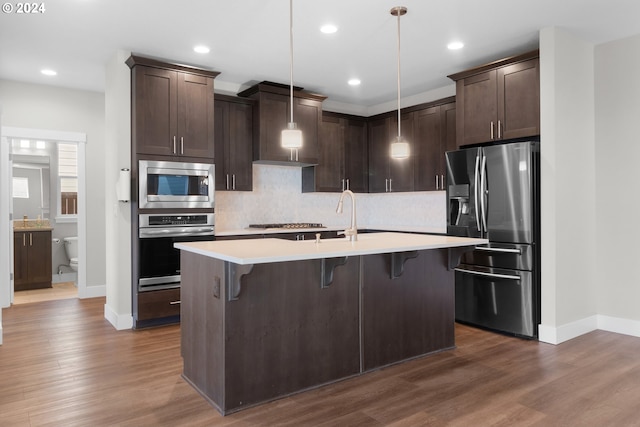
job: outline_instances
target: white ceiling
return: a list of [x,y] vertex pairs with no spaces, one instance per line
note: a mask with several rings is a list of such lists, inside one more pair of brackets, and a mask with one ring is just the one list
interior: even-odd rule
[[[409,13],[401,18],[402,96],[414,95],[451,84],[446,75],[490,61],[537,48],[539,29],[552,26],[560,27],[591,43],[598,44],[640,33],[640,0],[441,0],[437,2],[416,0],[294,0],[294,81],[296,85],[327,96],[333,101],[366,107],[390,101],[396,98],[397,20],[388,12],[394,6],[406,6]],[[289,2],[285,0],[172,0],[44,0],[45,12],[41,14],[0,13],[0,78],[98,91],[104,91],[104,67],[118,49],[221,71],[215,82],[243,87],[262,80],[289,83]],[[338,26],[338,32],[332,35],[321,34],[318,27],[329,22]],[[446,44],[455,39],[463,41],[466,47],[459,51],[447,51]],[[211,47],[210,54],[196,54],[192,49],[198,43]],[[47,77],[40,74],[42,68],[57,69],[58,76]],[[347,79],[358,77],[363,82],[357,89],[347,85]]]

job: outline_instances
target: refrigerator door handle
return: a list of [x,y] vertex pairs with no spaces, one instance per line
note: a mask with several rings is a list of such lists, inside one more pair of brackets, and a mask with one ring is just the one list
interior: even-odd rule
[[485,197],[486,175],[486,156],[483,155],[480,173],[480,202],[482,217],[482,224],[485,232],[488,232],[487,225],[487,214],[485,208]]
[[475,167],[474,174],[474,196],[475,216],[477,228],[480,233],[482,232],[480,223],[480,219],[481,211],[479,210],[478,199],[479,169],[479,165],[480,159],[479,155],[476,155]]
[[522,254],[522,251],[519,249],[517,249],[501,248],[477,246],[476,245],[475,250],[491,252],[508,253],[518,254]]
[[521,280],[521,277],[517,275],[512,275],[492,273],[477,271],[460,268],[453,269],[458,272],[486,277],[502,279],[515,280]]

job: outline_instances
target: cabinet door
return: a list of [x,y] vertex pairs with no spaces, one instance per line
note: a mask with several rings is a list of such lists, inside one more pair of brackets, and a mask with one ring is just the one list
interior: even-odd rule
[[319,156],[318,140],[319,136],[319,126],[322,121],[322,106],[321,102],[313,100],[301,98],[294,98],[294,118],[298,127],[303,132],[303,147],[299,149],[298,156],[299,161],[302,162],[314,164],[318,162]]
[[216,100],[214,108],[214,133],[215,155],[215,190],[222,191],[230,189],[230,184],[228,176],[229,141],[230,111],[230,103],[222,100]]
[[390,148],[390,137],[389,139],[391,119],[390,117],[385,117],[370,121],[368,125],[369,143],[369,160],[368,164],[369,182],[369,192],[374,193],[384,192],[388,191],[389,168]]
[[20,290],[24,284],[28,282],[28,240],[27,242],[28,234],[24,232],[14,232],[14,284],[15,290]]
[[228,157],[228,171],[231,176],[231,189],[241,191],[252,191],[253,131],[253,106],[250,104],[231,102],[229,108],[229,122]]
[[441,123],[441,150],[439,156],[439,168],[437,173],[440,175],[440,185],[439,190],[446,190],[446,184],[445,182],[447,174],[446,159],[446,151],[454,151],[458,149],[456,133],[456,102],[440,105],[441,114],[440,114],[442,122]]
[[136,66],[133,71],[134,75],[133,100],[133,124],[132,131],[137,153],[146,154],[173,155],[177,145],[177,72],[143,66]]
[[344,176],[348,181],[348,188],[354,192],[368,192],[368,160],[367,137],[367,127],[365,121],[347,119],[346,123],[344,147],[345,153],[345,159]]
[[499,68],[497,72],[498,118],[500,120],[499,139],[507,139],[540,135],[539,119],[540,115],[539,86],[539,62],[538,58]]
[[431,191],[439,189],[440,159],[442,153],[441,148],[441,127],[442,123],[440,106],[436,106],[421,110],[414,111],[415,129],[414,156],[415,168],[415,191]]
[[[287,124],[290,120],[289,115],[288,98],[282,95],[264,92],[259,95],[259,122],[258,126],[259,132],[257,136],[259,145],[258,156],[255,160],[280,162],[289,160],[290,150],[282,148],[280,141],[281,135],[281,131],[286,128]],[[305,136],[303,133],[303,144]]]
[[214,159],[214,90],[212,78],[186,73],[178,73],[178,138],[179,147],[177,155]]
[[497,132],[497,97],[496,70],[492,70],[457,81],[456,93],[457,97],[457,131],[458,145],[464,145],[490,141],[496,138]]
[[40,284],[44,287],[50,287],[52,278],[51,232],[47,231],[27,232],[28,256],[28,275],[30,283]]
[[[387,157],[389,164],[389,191],[396,192],[414,191],[414,166],[413,153],[415,149],[414,120],[414,112],[401,115],[401,133],[403,138],[410,143],[410,154],[409,158],[403,159],[395,159],[390,157],[390,153]],[[388,137],[389,150],[391,143],[397,135],[397,117],[393,117],[391,121],[391,132]]]
[[319,157],[318,164],[315,168],[315,191],[334,192],[338,192],[343,190],[345,152],[345,135],[344,120],[334,116],[323,116],[320,128],[319,149]]

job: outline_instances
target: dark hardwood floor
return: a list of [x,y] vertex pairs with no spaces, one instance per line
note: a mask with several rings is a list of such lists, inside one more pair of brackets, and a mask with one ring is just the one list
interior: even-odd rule
[[72,299],[17,305],[3,311],[4,343],[0,348],[0,426],[11,426],[382,426],[640,426],[640,338],[599,331],[593,332],[557,346],[517,339],[457,325],[455,350],[432,355],[222,417],[180,378],[182,366],[179,344],[179,325],[139,331],[116,331],[103,317],[104,298],[86,300]]

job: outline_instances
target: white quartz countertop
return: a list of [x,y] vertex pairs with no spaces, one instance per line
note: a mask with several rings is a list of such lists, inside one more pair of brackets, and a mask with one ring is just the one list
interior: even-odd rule
[[296,241],[273,238],[242,240],[210,241],[175,243],[175,248],[239,264],[253,264],[340,257],[411,251],[418,250],[471,246],[488,243],[486,239],[456,237],[452,236],[415,234],[391,232],[359,234],[357,242],[351,242],[345,238],[327,239],[321,240],[319,244],[312,240]]

